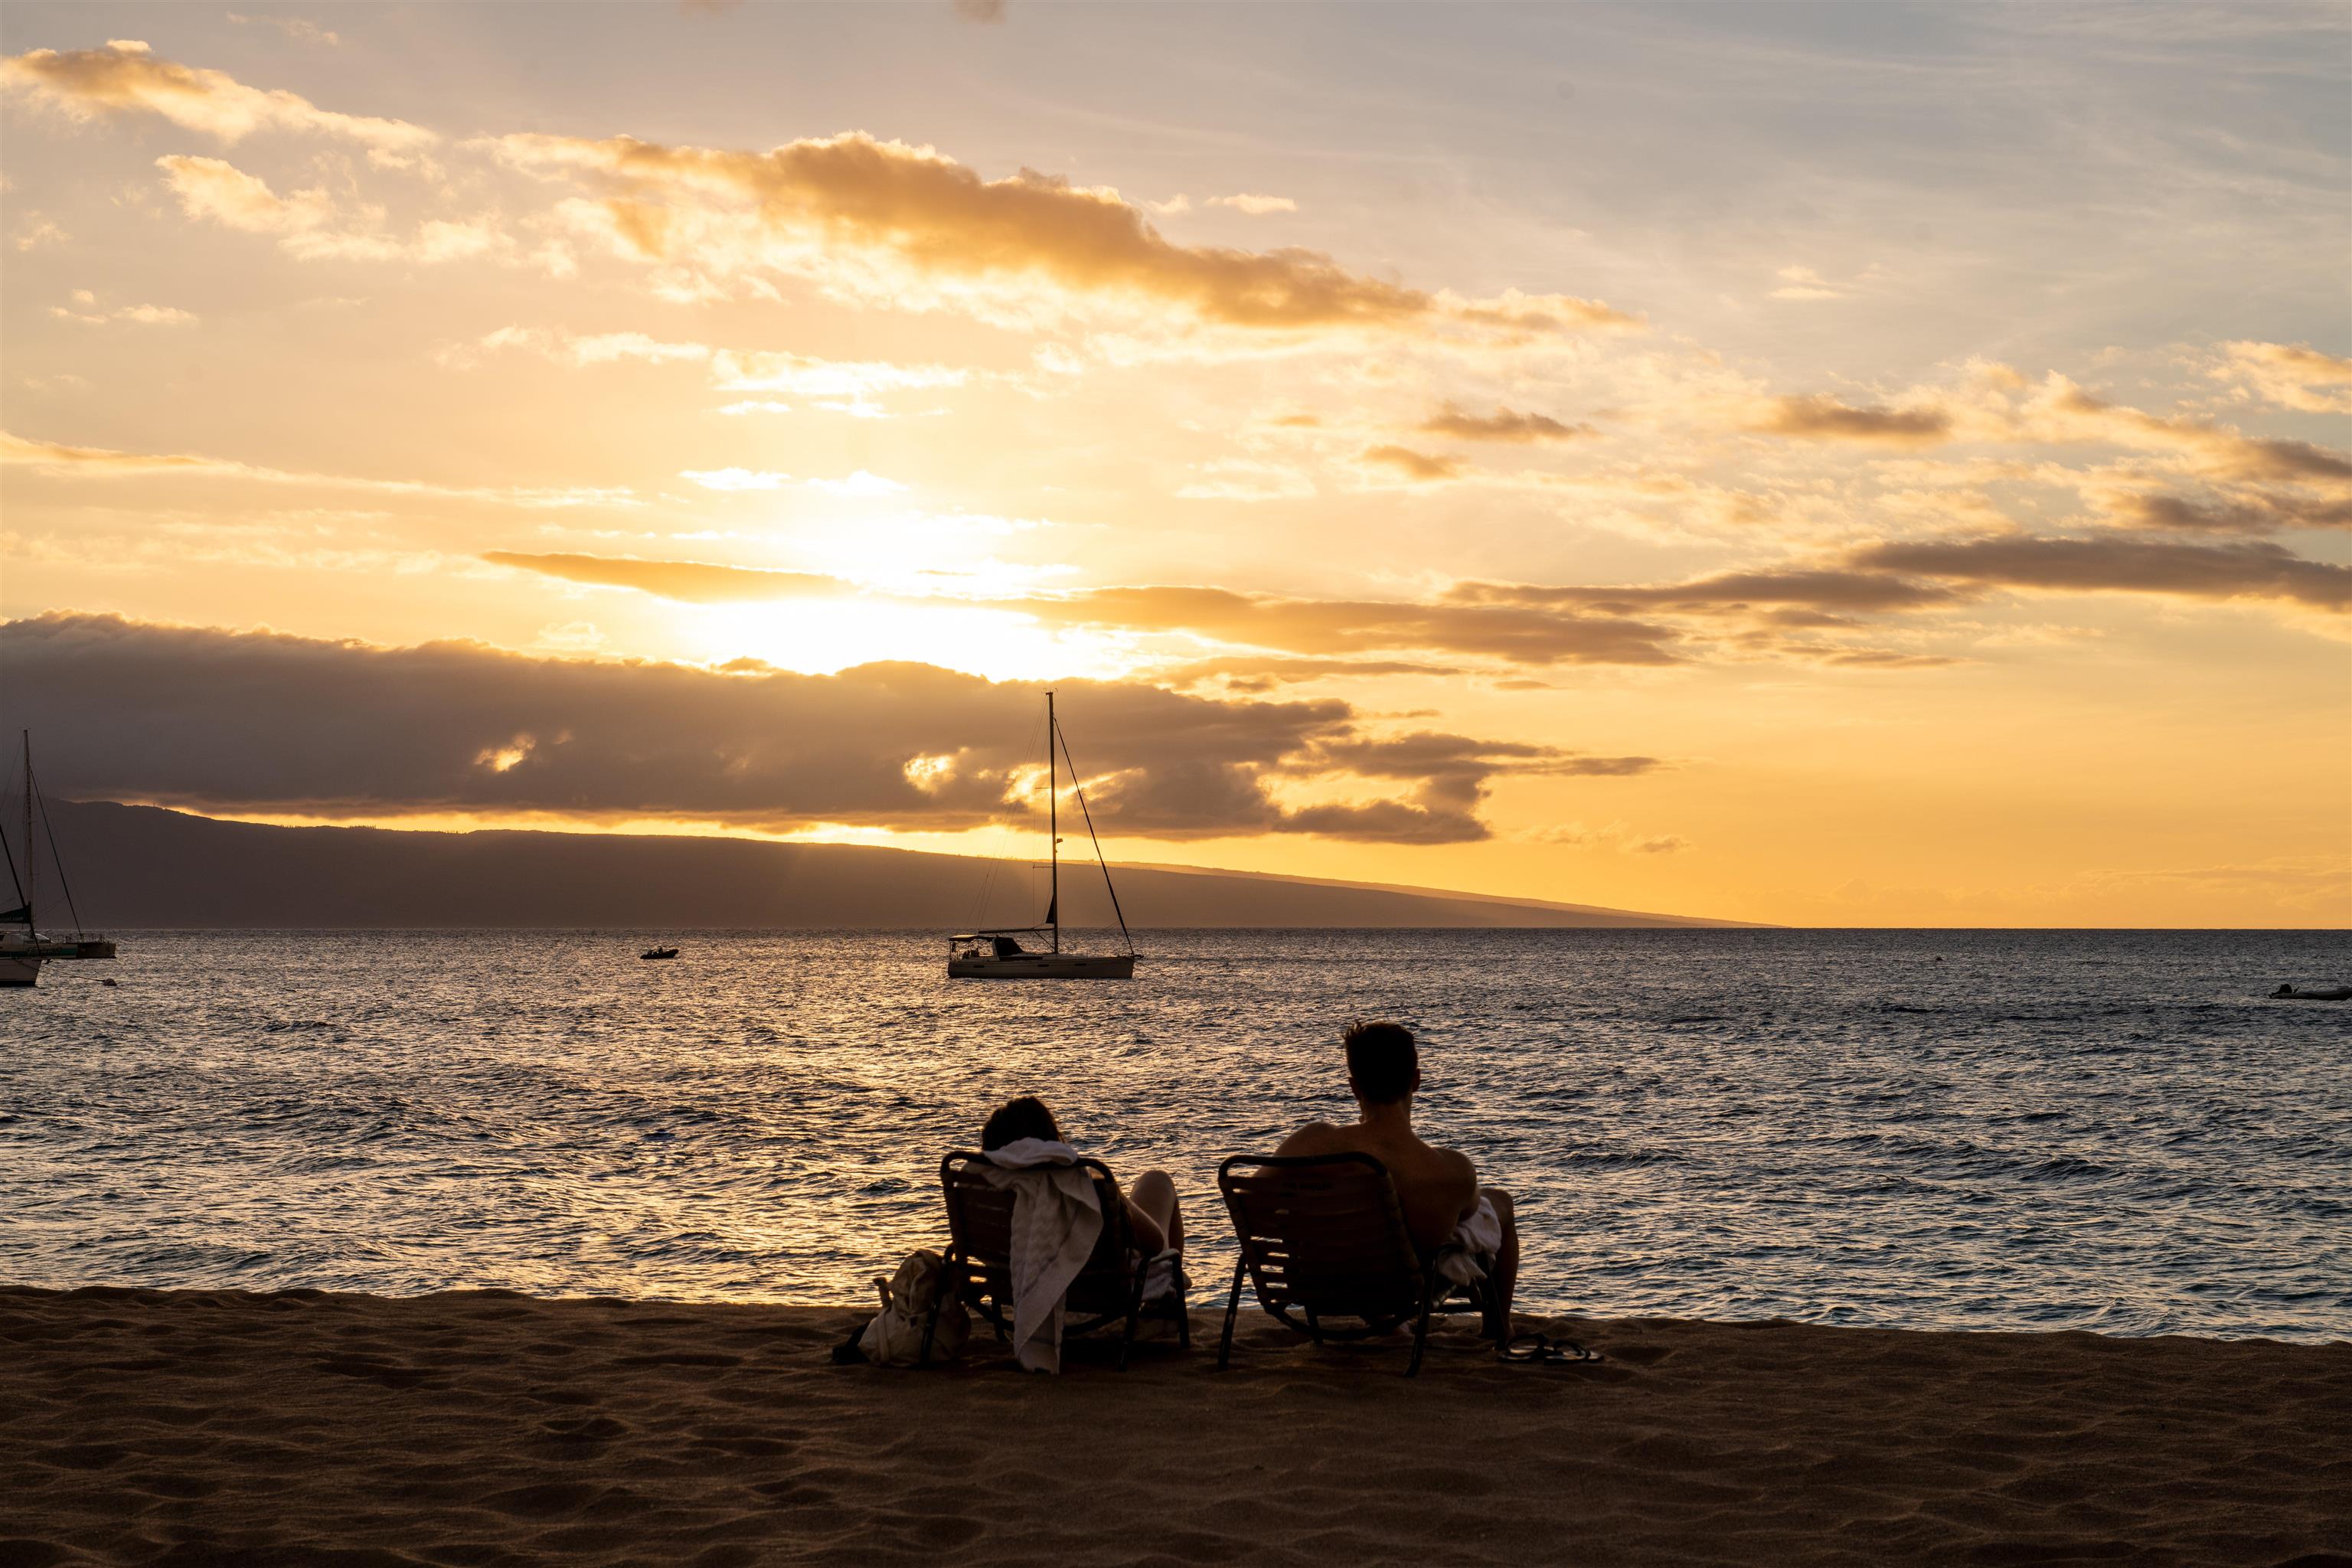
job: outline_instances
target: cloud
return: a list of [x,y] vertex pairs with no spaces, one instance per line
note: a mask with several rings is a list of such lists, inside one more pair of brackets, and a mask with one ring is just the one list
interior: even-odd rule
[[714,470],[682,470],[681,476],[709,489],[729,492],[779,489],[791,483],[846,498],[871,497],[903,492],[909,487],[860,468],[842,479],[814,479],[794,481],[790,474],[731,467]]
[[1291,467],[1244,458],[1229,458],[1196,466],[1201,477],[1183,485],[1176,493],[1181,499],[1225,500],[1248,502],[1313,498],[1319,492],[1309,476]]
[[264,26],[277,29],[292,40],[317,44],[328,47],[340,47],[342,41],[338,34],[320,27],[312,22],[298,16],[250,16],[229,12],[225,18],[235,26]]
[[1408,651],[1484,657],[1532,666],[1568,663],[1661,665],[1677,661],[1673,630],[1639,621],[1513,605],[1304,599],[1247,595],[1210,587],[1138,586],[1088,589],[1064,595],[993,602],[1003,607],[1018,609],[1049,625],[1184,634],[1223,643],[1314,657]]
[[756,471],[736,467],[708,470],[682,470],[680,476],[706,489],[721,491],[777,490],[792,479],[789,474],[773,471]]
[[58,478],[103,480],[165,474],[246,480],[278,485],[359,489],[386,494],[444,500],[476,500],[535,508],[637,504],[628,489],[447,486],[430,482],[284,470],[239,461],[190,454],[144,454],[69,445],[19,437],[0,429],[0,466],[31,468]]
[[2303,344],[2284,344],[2253,341],[2222,342],[2223,362],[2208,372],[2214,379],[2231,383],[2272,403],[2298,411],[2320,413],[2352,413],[2352,360],[2330,355]]
[[2053,374],[2021,413],[2022,433],[2029,438],[2105,442],[2172,456],[2194,471],[2229,481],[2321,484],[2332,489],[2352,482],[2352,458],[2301,440],[2249,437],[2234,429],[2203,420],[2164,416],[2094,397],[2064,376]]
[[1443,480],[1458,477],[1465,466],[1460,458],[1424,454],[1396,445],[1379,445],[1366,449],[1362,455],[1365,461],[1392,468],[1417,481]]
[[[975,377],[971,370],[937,364],[832,360],[784,352],[728,350],[692,341],[666,341],[635,331],[590,334],[508,325],[487,333],[471,345],[442,350],[442,363],[460,367],[470,365],[478,354],[512,350],[534,353],[554,363],[579,368],[634,362],[651,363],[692,363],[707,364],[712,385],[721,392],[787,392],[815,401],[821,408],[864,417],[887,417],[888,410],[872,400],[894,393],[964,385]],[[719,410],[730,415],[792,412],[793,405],[772,398],[742,398]]]
[[1689,840],[1676,836],[1667,835],[1626,840],[1621,847],[1622,851],[1631,854],[1652,855],[1669,854],[1681,852],[1692,847]]
[[289,235],[305,233],[326,225],[335,216],[332,201],[323,190],[312,189],[280,197],[264,180],[221,160],[208,157],[173,154],[155,160],[187,216],[247,232]]
[[69,239],[68,234],[52,220],[36,212],[27,212],[11,242],[15,249],[21,253],[51,245],[62,245]]
[[301,260],[402,261],[432,264],[511,253],[512,242],[488,215],[464,220],[430,219],[421,223],[413,237],[404,239],[370,230],[334,227],[341,213],[324,188],[310,188],[281,196],[263,180],[217,158],[174,154],[155,160],[186,216],[244,232],[276,235],[283,250]]
[[1598,434],[1590,424],[1567,425],[1544,415],[1517,412],[1501,406],[1491,416],[1475,416],[1464,412],[1449,402],[1420,427],[1423,433],[1459,439],[1521,443],[1568,440]]
[[1931,445],[1947,439],[1952,432],[1952,416],[1938,409],[1848,405],[1826,395],[1776,397],[1748,427],[1766,433],[1807,439],[1839,440],[1904,446]]
[[1587,757],[1538,744],[1484,742],[1458,734],[1423,731],[1387,739],[1328,741],[1318,747],[1313,761],[1325,766],[1336,765],[1358,776],[1420,781],[1407,799],[1308,805],[1292,812],[1285,830],[1315,832],[1328,837],[1423,843],[1471,842],[1489,837],[1489,830],[1475,813],[1487,795],[1487,780],[1498,774],[1543,773],[1612,777],[1643,773],[1665,765],[1650,757]]
[[272,130],[339,137],[394,153],[427,146],[438,140],[432,132],[400,121],[353,116],[322,110],[292,92],[253,89],[219,71],[187,67],[154,56],[144,42],[114,39],[100,49],[62,52],[42,48],[0,60],[0,79],[79,120],[108,114],[151,113],[230,144],[257,131]]
[[809,574],[669,561],[647,561],[565,553],[526,553],[493,551],[481,555],[487,563],[587,584],[629,588],[685,603],[722,604],[794,598],[837,597],[854,590],[839,578]]
[[[509,163],[545,175],[597,182],[604,199],[577,212],[602,224],[618,249],[649,261],[775,268],[839,278],[850,254],[887,260],[922,279],[946,284],[1044,283],[1070,296],[1152,301],[1221,325],[1255,330],[1417,329],[1445,320],[1531,331],[1624,323],[1630,319],[1601,303],[1561,297],[1464,305],[1349,270],[1326,255],[1298,248],[1261,251],[1175,245],[1158,233],[1139,207],[1108,188],[1086,187],[1030,169],[992,181],[933,149],[850,132],[788,143],[765,153],[667,146],[624,136],[600,141],[541,134],[508,134],[495,143]],[[749,225],[748,250],[729,226]],[[894,288],[867,279],[877,292],[895,296]]]
[[[1248,595],[1211,587],[1147,585],[1097,588],[1060,595],[936,601],[1027,615],[1050,626],[1192,636],[1206,640],[1314,658],[1416,650],[1493,658],[1521,664],[1595,663],[1653,665],[1675,662],[1673,630],[1633,620],[1516,605],[1325,600]],[[500,564],[677,596],[664,583],[694,583],[696,602],[708,602],[724,574],[740,580],[724,592],[729,598],[794,598],[803,591],[799,574],[730,566],[502,552],[494,557]],[[663,575],[672,565],[688,569],[677,578]],[[538,563],[562,561],[560,569]]]
[[2337,530],[2352,528],[2352,499],[2314,497],[2289,491],[2246,490],[2230,499],[2208,500],[2158,492],[2122,491],[2101,497],[2105,520],[2119,527],[2154,531],[2261,534],[2300,529]]
[[1459,666],[1401,660],[1312,658],[1298,657],[1226,657],[1194,661],[1154,672],[1155,679],[1181,689],[1216,680],[1229,691],[1268,691],[1281,685],[1304,683],[1334,678],[1360,679],[1411,675],[1453,676],[1465,673]]
[[0,466],[35,467],[58,472],[76,472],[97,475],[132,474],[159,471],[195,471],[236,474],[247,471],[244,465],[190,455],[148,455],[40,441],[0,431]]
[[1298,203],[1287,197],[1245,193],[1208,198],[1205,205],[1231,208],[1251,216],[1294,213],[1298,210]]
[[1811,301],[1843,298],[1846,291],[1830,284],[1813,268],[1802,266],[1790,266],[1780,268],[1777,274],[1783,285],[1771,291],[1771,298],[1787,300]]
[[1470,582],[1456,585],[1448,597],[1468,603],[1575,606],[1614,614],[1643,610],[1696,615],[1749,611],[1757,606],[1793,607],[1827,613],[1884,613],[1936,607],[1957,602],[1962,596],[1948,585],[1916,583],[1886,573],[1834,568],[1779,568],[1721,573],[1677,584],[1633,586],[1559,586]]
[[1859,565],[1978,584],[2061,592],[2128,592],[2220,600],[2252,598],[2290,601],[2336,613],[2352,607],[2352,568],[2304,559],[2275,544],[2255,542],[2205,545],[2152,542],[2123,537],[2069,539],[1997,536],[1962,541],[1880,543],[1855,552],[1851,559]]
[[[1035,760],[1028,750],[1043,689],[908,663],[869,665],[823,677],[751,668],[735,674],[677,665],[530,657],[464,642],[401,648],[134,622],[114,616],[53,614],[0,626],[6,722],[53,736],[57,792],[195,807],[382,816],[413,812],[545,811],[593,819],[648,815],[783,829],[826,822],[910,830],[957,830],[1034,812]],[[1486,835],[1473,810],[1493,773],[1573,765],[1569,753],[1455,736],[1367,740],[1345,702],[1211,700],[1129,681],[1058,681],[1062,710],[1082,727],[1086,789],[1097,823],[1111,832],[1172,838],[1277,832],[1435,843]],[[1272,792],[1304,781],[1335,787],[1405,784],[1407,798],[1287,810]]]
[[[197,314],[176,308],[141,303],[101,310],[94,309],[79,310],[64,307],[51,307],[50,315],[54,318],[88,325],[102,325],[117,322],[148,325],[184,326],[198,323]],[[76,290],[77,300],[87,305],[95,305],[88,290]]]

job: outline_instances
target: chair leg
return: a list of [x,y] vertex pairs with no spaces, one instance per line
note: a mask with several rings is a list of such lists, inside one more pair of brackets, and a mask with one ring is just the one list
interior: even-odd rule
[[1412,1351],[1406,1375],[1409,1379],[1416,1376],[1423,1361],[1431,1315],[1433,1292],[1428,1281],[1424,1280],[1419,1311],[1414,1330]]
[[1217,1363],[1218,1371],[1225,1370],[1229,1363],[1232,1343],[1245,1273],[1245,1260],[1237,1259],[1227,1308],[1225,1312]]
[[1117,1367],[1122,1373],[1127,1367],[1131,1348],[1136,1339],[1143,1308],[1144,1271],[1139,1268],[1125,1320]]

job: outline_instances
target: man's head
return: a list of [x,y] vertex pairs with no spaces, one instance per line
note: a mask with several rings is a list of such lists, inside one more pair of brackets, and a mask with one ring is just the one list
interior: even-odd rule
[[982,1150],[989,1152],[1025,1138],[1058,1142],[1062,1138],[1053,1115],[1039,1099],[1025,1095],[1007,1102],[990,1116],[982,1132]]
[[1392,1104],[1409,1098],[1421,1085],[1414,1036],[1402,1025],[1385,1021],[1359,1022],[1349,1026],[1343,1037],[1349,1063],[1350,1087],[1358,1100],[1368,1106]]

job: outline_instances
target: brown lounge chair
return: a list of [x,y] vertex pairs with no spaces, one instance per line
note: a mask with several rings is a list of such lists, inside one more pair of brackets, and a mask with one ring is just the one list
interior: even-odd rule
[[[994,1327],[1000,1339],[1010,1338],[1013,1292],[1011,1265],[1011,1236],[1015,1198],[1013,1190],[992,1186],[982,1173],[994,1167],[983,1153],[960,1150],[942,1158],[940,1173],[951,1232],[941,1289],[927,1320],[919,1362],[927,1364],[940,1309],[950,1296],[964,1302]],[[1173,1319],[1181,1346],[1189,1351],[1191,1340],[1181,1253],[1174,1288],[1154,1302],[1142,1299],[1150,1259],[1139,1257],[1119,1189],[1108,1168],[1099,1160],[1082,1156],[1077,1163],[1095,1181],[1106,1222],[1093,1253],[1065,1295],[1065,1339],[1118,1322],[1125,1324],[1117,1363],[1123,1371],[1139,1326],[1146,1316]]]
[[[1458,1288],[1437,1269],[1437,1257],[1423,1260],[1412,1243],[1390,1175],[1382,1163],[1368,1153],[1351,1152],[1313,1156],[1234,1156],[1221,1163],[1217,1181],[1234,1226],[1240,1250],[1217,1360],[1220,1370],[1227,1367],[1244,1277],[1254,1285],[1261,1307],[1286,1326],[1315,1341],[1363,1339],[1388,1333],[1403,1322],[1413,1324],[1408,1378],[1421,1368],[1431,1314],[1488,1310],[1491,1298],[1486,1283]],[[1333,1318],[1354,1320],[1352,1326],[1334,1327]]]

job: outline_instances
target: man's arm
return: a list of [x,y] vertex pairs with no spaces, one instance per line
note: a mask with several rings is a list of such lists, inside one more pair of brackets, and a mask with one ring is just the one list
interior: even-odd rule
[[1467,1218],[1475,1209],[1481,1194],[1475,1166],[1468,1157],[1452,1149],[1435,1147],[1433,1177],[1428,1194],[1429,1207],[1453,1214],[1457,1221]]

